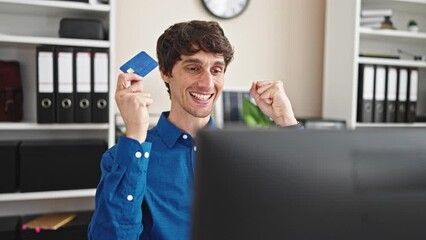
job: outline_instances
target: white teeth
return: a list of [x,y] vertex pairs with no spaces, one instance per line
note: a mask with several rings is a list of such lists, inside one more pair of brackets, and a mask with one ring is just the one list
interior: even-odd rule
[[211,96],[212,95],[207,95],[195,93],[191,93],[192,96],[198,99],[203,100],[208,100]]

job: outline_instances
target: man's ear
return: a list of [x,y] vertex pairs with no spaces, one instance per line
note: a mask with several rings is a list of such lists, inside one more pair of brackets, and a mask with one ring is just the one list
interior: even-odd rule
[[170,76],[169,76],[162,71],[160,71],[161,78],[162,78],[165,83],[169,83],[170,79]]

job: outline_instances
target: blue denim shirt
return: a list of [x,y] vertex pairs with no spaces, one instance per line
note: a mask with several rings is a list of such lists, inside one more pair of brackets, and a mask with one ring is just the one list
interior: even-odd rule
[[[96,192],[95,202],[96,206],[89,228],[88,235],[89,240],[101,239],[103,240],[116,239],[135,240],[140,239],[185,240],[190,238],[190,227],[192,199],[192,190],[194,175],[194,162],[196,149],[192,136],[180,130],[167,120],[168,112],[162,114],[156,127],[148,131],[147,141],[141,144],[137,141],[126,137],[120,137],[117,144],[104,153],[101,163],[102,176]],[[213,126],[213,121],[210,121],[210,126]]]

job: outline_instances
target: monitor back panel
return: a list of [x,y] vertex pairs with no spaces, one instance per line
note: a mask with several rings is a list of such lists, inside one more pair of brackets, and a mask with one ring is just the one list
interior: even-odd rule
[[289,239],[426,239],[426,131],[421,130],[325,131],[239,130],[205,131],[200,132],[197,138],[197,160],[194,209],[192,232],[194,240],[227,239]]

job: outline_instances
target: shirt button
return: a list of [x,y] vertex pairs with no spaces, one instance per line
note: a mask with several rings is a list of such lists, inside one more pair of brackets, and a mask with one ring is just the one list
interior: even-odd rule
[[135,157],[137,158],[141,158],[142,154],[142,153],[138,151],[138,152],[135,153]]
[[128,201],[132,201],[133,200],[133,196],[132,195],[128,195],[127,198]]
[[197,147],[195,145],[193,149],[195,151],[197,151]]
[[149,152],[145,152],[144,155],[145,158],[149,158],[150,155]]
[[182,138],[186,140],[188,137],[189,136],[185,134],[181,137],[184,137]]

